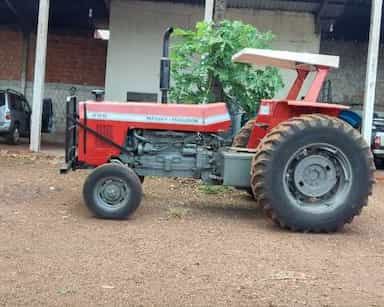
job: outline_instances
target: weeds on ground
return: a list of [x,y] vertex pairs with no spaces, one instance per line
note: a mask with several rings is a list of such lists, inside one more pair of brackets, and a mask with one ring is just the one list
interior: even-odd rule
[[218,185],[214,185],[204,184],[204,183],[198,186],[199,191],[200,191],[205,194],[219,194],[231,191],[231,188],[226,186]]
[[59,288],[57,291],[58,294],[65,295],[69,295],[76,294],[76,290],[69,288]]
[[168,214],[169,218],[175,218],[182,219],[186,217],[190,212],[191,210],[187,208],[181,207],[169,207],[168,210]]

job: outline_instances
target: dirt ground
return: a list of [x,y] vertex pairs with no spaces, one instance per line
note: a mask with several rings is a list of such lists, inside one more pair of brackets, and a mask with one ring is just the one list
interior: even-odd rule
[[51,154],[36,155],[18,152],[0,144],[0,306],[65,306],[254,306],[384,306],[384,181],[379,181],[369,205],[357,219],[340,233],[328,235],[298,234],[280,230],[268,222],[245,193],[228,189],[211,190],[194,181],[184,180],[147,178],[144,185],[145,195],[143,202],[132,218],[126,221],[108,221],[94,218],[84,205],[82,198],[82,186],[87,170],[60,176],[58,170],[60,159],[54,149]]

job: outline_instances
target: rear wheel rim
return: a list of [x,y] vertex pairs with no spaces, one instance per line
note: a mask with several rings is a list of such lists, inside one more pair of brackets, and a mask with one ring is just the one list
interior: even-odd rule
[[96,185],[94,192],[94,197],[98,205],[108,210],[117,210],[122,208],[127,205],[130,200],[131,191],[127,183],[119,178],[115,177],[108,177],[100,180]]
[[351,187],[353,176],[351,163],[340,149],[330,144],[316,143],[302,147],[293,154],[286,164],[283,175],[283,184],[285,191],[293,205],[307,211],[314,213],[330,212],[334,210],[342,204],[348,193]]

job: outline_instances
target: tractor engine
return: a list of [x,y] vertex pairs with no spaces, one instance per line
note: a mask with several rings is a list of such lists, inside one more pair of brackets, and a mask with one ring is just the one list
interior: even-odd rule
[[139,175],[144,176],[150,175],[201,178],[205,181],[214,181],[219,179],[220,159],[218,159],[218,151],[227,143],[225,139],[217,134],[209,133],[182,132],[178,131],[135,129],[129,132],[126,147],[132,154],[122,154],[119,158],[121,161],[131,166]]

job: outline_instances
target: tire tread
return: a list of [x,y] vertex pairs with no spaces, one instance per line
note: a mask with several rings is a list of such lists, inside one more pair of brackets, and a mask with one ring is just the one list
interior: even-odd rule
[[[366,206],[368,202],[368,196],[372,194],[373,183],[375,182],[374,177],[375,166],[373,156],[368,145],[366,143],[360,133],[346,123],[339,119],[334,117],[322,114],[309,114],[291,118],[291,119],[276,126],[262,141],[259,145],[257,154],[254,156],[251,167],[251,185],[255,199],[266,215],[276,224],[283,228],[289,229],[293,231],[304,232],[316,232],[314,233],[325,232],[329,233],[337,231],[347,223],[351,223],[355,217],[361,213],[362,208]],[[353,212],[338,223],[337,227],[331,226],[325,226],[321,228],[317,227],[298,228],[277,215],[271,202],[265,179],[265,174],[270,163],[272,155],[278,146],[283,142],[285,138],[293,134],[299,130],[303,130],[309,127],[328,127],[342,129],[345,133],[349,134],[363,152],[369,166],[369,193],[365,197],[363,202],[359,204],[355,204]]]

